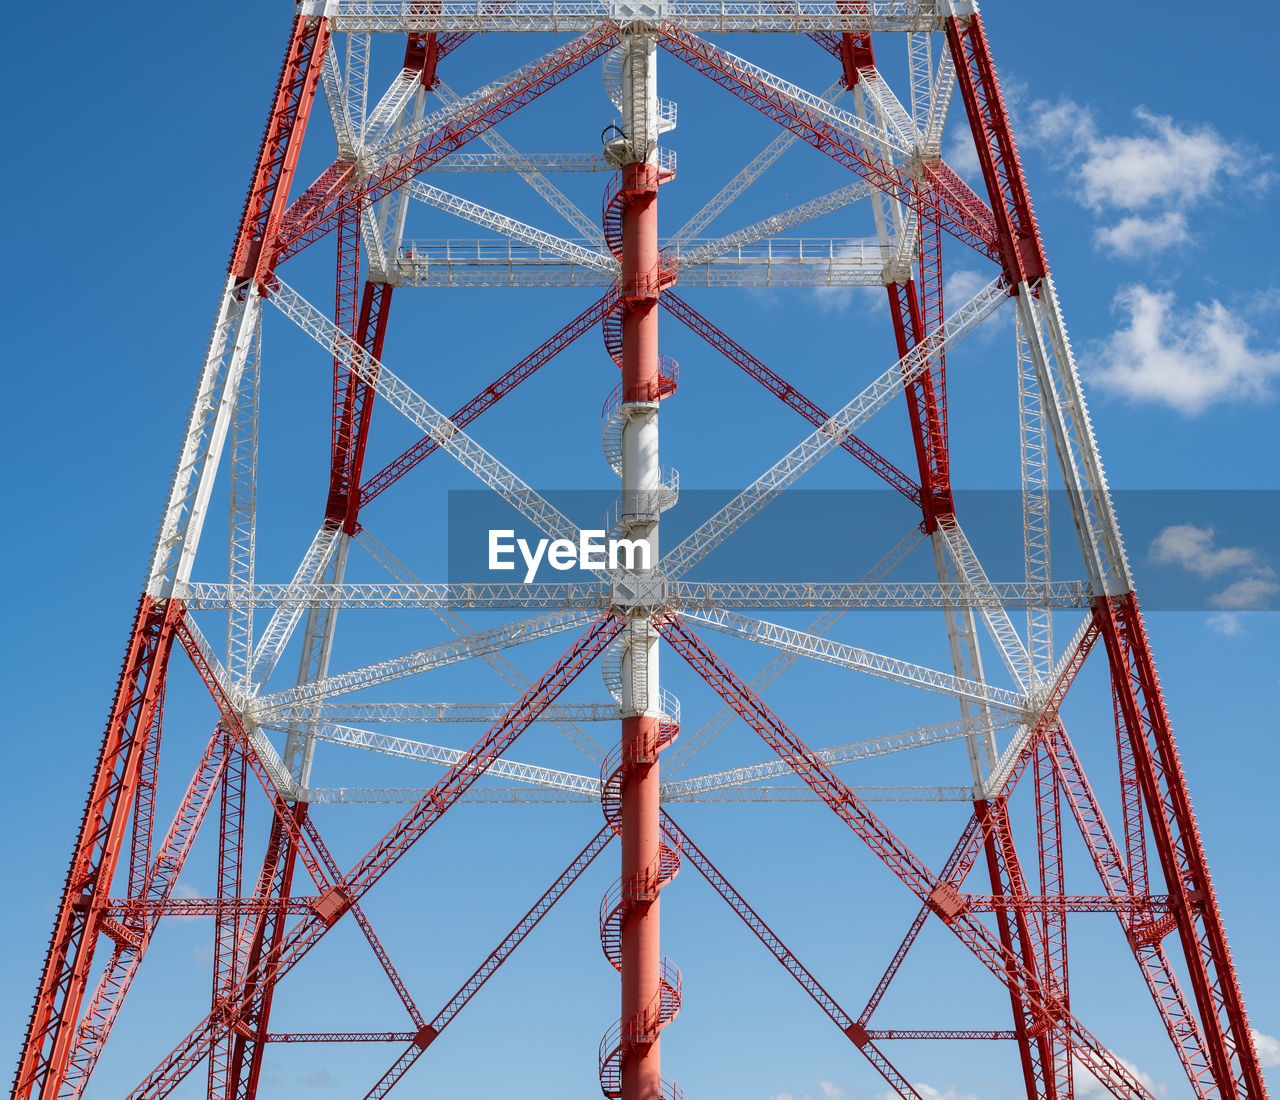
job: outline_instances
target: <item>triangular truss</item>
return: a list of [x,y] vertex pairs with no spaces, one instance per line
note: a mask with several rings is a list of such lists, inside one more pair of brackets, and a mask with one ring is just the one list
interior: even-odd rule
[[[901,1097],[920,1096],[884,1050],[898,1038],[1008,1040],[1017,1052],[1028,1097],[1068,1098],[1081,1066],[1115,1096],[1151,1098],[1146,1085],[1072,1012],[1067,965],[1067,915],[1114,912],[1198,1100],[1263,1098],[1264,1083],[1052,279],[977,9],[960,0],[570,0],[566,2],[305,0],[296,17],[45,963],[15,1084],[20,1098],[82,1094],[159,922],[170,915],[216,919],[210,1009],[129,1095],[163,1097],[203,1064],[210,1097],[255,1096],[268,1043],[375,1040],[399,1044],[396,1059],[368,1096],[390,1091],[615,835],[621,836],[622,874],[601,905],[600,943],[621,977],[623,1009],[598,1050],[605,1096],[681,1096],[661,1071],[659,1035],[680,1010],[681,974],[659,952],[657,897],[687,859]],[[577,541],[584,517],[569,517],[466,433],[469,425],[597,325],[622,380],[603,408],[604,456],[621,481],[609,530],[656,549],[660,517],[678,498],[678,478],[658,463],[658,411],[679,386],[677,365],[657,352],[657,324],[667,313],[810,423],[811,433],[658,560],[567,583],[423,583],[361,525],[362,508],[441,450],[548,536]],[[361,907],[364,896],[451,807],[461,800],[599,802],[604,821],[580,852],[436,1016],[421,1012]],[[662,806],[725,799],[820,799],[919,899],[919,912],[861,1011],[840,1006]],[[915,509],[920,524],[859,582],[689,580],[691,570],[827,455],[842,449]],[[440,412],[382,360],[391,304],[416,286],[596,286],[602,296],[450,415]],[[748,285],[885,287],[899,357],[838,409],[821,408],[690,304],[687,288]],[[290,580],[257,576],[260,356],[264,319],[280,313],[320,345],[334,367],[330,473],[321,523]],[[1000,310],[1015,314],[1024,575],[991,580],[960,523],[952,490],[946,353]],[[782,127],[777,137],[671,236],[658,238],[657,196],[676,168],[660,139],[678,120],[656,85],[659,51],[699,72]],[[760,697],[766,687],[800,656],[955,700],[958,715],[901,732],[813,750]],[[274,987],[340,921],[357,923],[404,1006],[406,1022],[395,1032],[272,1032]],[[879,1028],[872,1017],[923,927],[936,918],[1008,989],[1008,1028]],[[522,154],[494,128],[504,119],[597,61],[615,114],[598,153]],[[173,650],[184,652],[217,704],[217,726],[167,830],[155,818],[167,668]],[[1123,831],[1109,828],[1059,713],[1068,690],[1093,650],[1110,670]],[[808,144],[853,174],[844,187],[719,237],[706,229],[791,146]],[[430,611],[452,631],[452,640],[367,664],[335,669],[333,646],[340,608]],[[836,639],[833,629],[846,611],[873,607],[941,610],[951,666],[942,670]],[[479,33],[546,32],[574,36],[548,54],[463,96],[444,83],[446,57]],[[356,747],[446,769],[435,785],[408,789],[312,786],[319,746]],[[932,869],[870,809],[873,801],[966,801],[973,810],[947,862]],[[475,657],[491,664],[512,688],[512,703],[392,702],[369,690]],[[964,744],[970,769],[946,785],[856,788],[837,774],[844,764],[948,742]],[[816,95],[709,41],[728,33],[806,35],[836,81]],[[577,232],[562,237],[461,197],[437,184],[472,172],[518,174]],[[405,814],[352,868],[341,867],[322,839],[313,805],[404,801]],[[680,705],[660,683],[660,654],[681,656],[725,704],[700,730],[680,732]],[[769,760],[689,777],[680,772],[735,717],[773,750]],[[505,753],[534,721],[554,722],[593,764],[586,774],[512,759]],[[284,281],[285,261],[324,240],[337,243],[332,316]],[[201,825],[218,807],[217,895],[183,898],[174,889]],[[940,159],[941,137],[953,99],[964,109],[979,155],[985,200]],[[1064,488],[1083,564],[1083,580],[1055,580],[1050,568],[1049,491]],[[904,469],[858,435],[879,410],[904,397],[915,466]],[[294,187],[299,154],[318,97],[332,120],[337,156],[311,185]],[[943,244],[986,262],[991,281],[961,305],[943,302]],[[197,552],[223,471],[230,548],[225,581],[213,581]],[[384,722],[488,724],[468,751],[378,732]],[[376,404],[407,420],[419,438],[376,471],[367,459]],[[491,236],[469,241],[412,239],[406,229],[421,206],[473,222]],[[773,648],[775,659],[748,683],[706,642],[709,631]],[[790,238],[787,231],[857,204],[870,209],[867,238]],[[586,216],[549,175],[613,171],[599,220]],[[577,638],[541,676],[526,678],[503,652],[566,632]],[[1075,822],[1103,889],[1068,893],[1063,835]],[[245,867],[246,804],[260,785],[272,810],[262,863]],[[611,699],[583,703],[561,694],[598,657]],[[372,44],[393,39],[403,68],[375,99]],[[1036,820],[1015,846],[1009,801],[1017,785],[1031,786]],[[896,94],[875,59],[905,38],[907,86]],[[935,581],[896,581],[893,571],[916,549],[931,555]],[[766,608],[821,612],[806,631],[748,614]],[[521,608],[529,618],[476,630],[461,613]],[[368,551],[388,580],[350,581],[349,557]],[[227,622],[221,657],[204,631],[215,613]],[[622,723],[612,752],[599,745],[598,722]],[[297,677],[276,674],[295,641]],[[1052,628],[1074,614],[1066,641]]]

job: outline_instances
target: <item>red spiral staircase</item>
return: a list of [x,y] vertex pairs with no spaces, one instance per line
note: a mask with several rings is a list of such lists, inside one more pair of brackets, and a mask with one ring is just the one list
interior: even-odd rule
[[[654,1044],[661,1030],[673,1021],[681,1007],[682,978],[679,969],[663,956],[658,992],[646,1009],[615,1022],[600,1041],[599,1070],[602,1094],[613,1099],[622,1096],[622,1068],[634,1049]],[[605,957],[621,973],[622,929],[631,913],[656,901],[661,890],[677,876],[681,861],[678,851],[661,842],[657,858],[642,872],[620,878],[607,892],[600,905],[600,938]],[[605,819],[615,833],[621,833],[621,792],[629,776],[639,769],[655,765],[662,750],[674,741],[679,734],[678,706],[668,704],[670,697],[664,694],[664,711],[653,735],[645,742],[631,744],[625,756],[621,744],[608,754],[601,766],[601,801]],[[663,1100],[683,1100],[683,1092],[673,1079],[662,1077]]]

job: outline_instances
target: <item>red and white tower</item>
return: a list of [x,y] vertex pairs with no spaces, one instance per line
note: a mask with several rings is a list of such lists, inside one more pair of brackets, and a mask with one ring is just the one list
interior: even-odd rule
[[[186,1031],[162,1037],[130,1097],[161,1097],[198,1071],[211,1098],[257,1096],[270,1043],[387,1042],[396,1052],[366,1095],[388,1094],[615,836],[619,874],[600,905],[600,944],[619,976],[620,1004],[601,1005],[600,1084],[605,1097],[676,1100],[681,1090],[662,1070],[661,1037],[680,1009],[682,977],[661,950],[662,894],[684,862],[695,868],[897,1094],[920,1097],[887,1051],[898,1038],[1001,1043],[1029,1098],[1068,1099],[1081,1066],[1114,1095],[1152,1100],[1140,1077],[1072,1010],[1066,937],[1075,914],[1112,913],[1198,1100],[1263,1100],[1266,1089],[1080,383],[981,18],[971,0],[408,0],[304,0],[298,7],[91,787],[16,1072],[18,1098],[82,1096],[160,922],[177,914],[215,921],[209,1010]],[[592,517],[568,516],[518,476],[519,447],[579,446],[575,431],[507,439],[504,463],[467,429],[586,332],[603,334],[603,453],[619,484],[606,532],[632,548],[593,579],[500,584],[422,582],[367,530],[365,509],[424,462],[455,462],[550,538],[576,542]],[[915,895],[919,911],[860,1012],[841,1006],[677,822],[667,806],[722,799],[816,799]],[[596,803],[586,843],[435,1016],[421,1011],[361,903],[458,801]],[[658,536],[678,483],[661,461],[659,419],[679,380],[658,336],[664,313],[777,398],[813,430],[678,543]],[[859,582],[687,580],[689,572],[820,461],[843,449],[850,485],[888,486],[912,504],[914,530],[884,535],[884,559]],[[875,286],[887,295],[897,356],[880,371],[849,377],[846,403],[828,411],[803,395],[804,363],[778,374],[685,299],[700,286]],[[1002,310],[1017,336],[1001,383],[1017,393],[1023,575],[991,579],[965,532],[952,488],[946,353]],[[476,394],[448,416],[423,396],[432,384],[386,352],[391,310],[412,317],[414,287],[597,287],[600,295],[506,371],[482,370],[484,332],[464,369]],[[259,576],[259,496],[263,327],[289,324],[313,340],[332,371],[329,470],[305,485],[293,468],[277,475],[318,499],[314,527],[297,535],[293,578]],[[701,74],[780,126],[780,134],[681,227],[660,216],[660,193],[674,178],[675,105],[659,97],[658,58]],[[760,697],[770,682],[801,657],[900,686],[904,716],[923,693],[952,701],[956,713],[847,744],[811,747]],[[276,986],[342,921],[358,928],[405,1010],[398,1027],[336,1032],[272,1015]],[[922,928],[938,921],[989,971],[1009,1006],[1008,1027],[979,1031],[966,1020],[884,1028],[872,1019]],[[169,659],[190,661],[213,701],[215,728],[168,824],[156,819]],[[588,153],[522,154],[495,127],[582,70],[599,68],[613,113],[600,148],[553,113],[547,131]],[[1110,673],[1116,777],[1123,827],[1110,827],[1062,718],[1063,700],[1089,657]],[[841,188],[717,237],[706,228],[792,147],[851,173]],[[950,665],[864,648],[851,610],[933,608]],[[562,35],[553,51],[463,95],[449,88],[451,55],[516,31]],[[576,233],[559,235],[457,195],[441,184],[471,172],[521,177]],[[318,785],[320,755],[356,748],[409,761],[426,776],[413,788]],[[964,820],[949,859],[933,867],[885,823],[921,801],[959,802]],[[388,658],[365,630],[335,649],[344,608],[443,622],[450,637]],[[832,86],[817,95],[709,41],[733,33],[765,58],[777,35],[802,35]],[[403,803],[403,813],[352,867],[339,864],[323,837],[344,823],[343,803]],[[511,688],[500,703],[433,700],[432,673],[468,660],[488,662]],[[770,759],[692,776],[681,772],[736,717],[772,750]],[[512,759],[507,752],[534,721],[555,724],[589,760],[579,771]],[[660,663],[693,668],[724,708],[694,732],[660,679]],[[861,787],[841,776],[846,764],[910,750],[928,781],[909,787]],[[939,148],[954,99],[977,144],[985,199],[945,164]],[[217,817],[216,894],[204,899],[174,895],[199,830]],[[333,310],[319,308],[291,284],[291,259],[307,249],[333,249]],[[1051,572],[1048,493],[1064,488],[1079,550],[1079,566]],[[381,733],[381,723],[478,722],[484,730],[468,749]],[[294,178],[313,116],[326,110],[335,135],[331,165],[306,187]],[[775,661],[748,683],[709,645],[709,631],[775,649]],[[427,207],[482,227],[485,240],[417,240],[408,234]],[[971,300],[943,305],[943,244],[988,279]],[[609,173],[599,222],[548,177],[555,173]],[[858,433],[899,399],[907,411],[897,462]],[[567,632],[572,639],[551,666],[526,677],[505,652]],[[1097,882],[1069,884],[1064,831],[1082,836]],[[852,228],[860,211],[866,237],[789,238],[789,229],[825,218]],[[580,699],[565,690],[598,658],[610,698]],[[226,509],[225,580],[201,534]],[[819,613],[807,631],[745,613],[768,608]],[[876,63],[905,41],[905,84],[897,93]],[[372,417],[409,422],[417,441],[394,449]],[[952,775],[930,747],[963,743],[968,766]],[[936,580],[897,581],[894,569],[919,553]],[[520,609],[525,617],[479,629],[460,616]],[[261,787],[271,816],[265,837],[245,826]],[[377,99],[371,74],[385,53],[401,67]],[[421,676],[427,698],[403,703],[388,687]],[[1010,801],[1022,783],[1035,813],[1019,826]],[[286,362],[277,376],[300,388],[316,373]]]

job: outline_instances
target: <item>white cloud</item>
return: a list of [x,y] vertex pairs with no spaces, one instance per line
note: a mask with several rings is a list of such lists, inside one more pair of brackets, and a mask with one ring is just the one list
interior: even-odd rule
[[1207,624],[1214,632],[1227,636],[1239,636],[1245,633],[1245,627],[1240,615],[1234,612],[1224,612],[1211,616],[1207,620]]
[[1232,573],[1240,575],[1225,588],[1207,599],[1208,605],[1224,613],[1210,617],[1207,624],[1216,632],[1226,635],[1237,635],[1244,632],[1243,622],[1235,612],[1268,610],[1271,596],[1280,592],[1280,585],[1274,579],[1275,573],[1256,549],[1245,547],[1216,547],[1214,528],[1180,524],[1164,528],[1151,543],[1150,559],[1158,564],[1179,566],[1206,579]]
[[1132,400],[1160,402],[1193,417],[1216,402],[1253,400],[1269,398],[1272,380],[1280,373],[1280,349],[1257,349],[1253,344],[1254,332],[1241,316],[1216,301],[1195,304],[1189,309],[1177,305],[1173,292],[1151,290],[1142,284],[1121,287],[1113,305],[1128,315],[1128,320],[1102,344],[1092,375],[1104,388]]
[[1094,232],[1095,245],[1115,255],[1131,259],[1191,242],[1185,215],[1180,210],[1170,210],[1155,218],[1133,215],[1124,218],[1114,226],[1102,227]]
[[1254,1029],[1250,1029],[1256,1051],[1262,1066],[1269,1067],[1280,1065],[1280,1040]]
[[1160,201],[1181,206],[1215,195],[1224,179],[1243,177],[1258,160],[1256,153],[1243,144],[1227,142],[1212,126],[1186,127],[1140,107],[1133,112],[1139,123],[1139,133],[1126,136],[1101,134],[1091,110],[1067,100],[1053,106],[1042,101],[1032,104],[1032,134],[1035,141],[1054,149],[1072,166],[1081,189],[1080,201],[1098,210],[1109,206],[1133,211]]
[[1157,535],[1150,548],[1151,559],[1158,564],[1176,564],[1205,578],[1213,577],[1227,571],[1261,566],[1259,555],[1255,549],[1244,547],[1214,547],[1215,533],[1212,527],[1201,528],[1191,524],[1167,526]]
[[1268,610],[1270,597],[1280,591],[1280,585],[1264,576],[1252,576],[1235,581],[1222,591],[1209,597],[1208,602],[1211,607],[1226,611],[1249,611]]
[[1226,140],[1212,125],[1184,125],[1140,107],[1134,111],[1138,132],[1128,135],[1102,134],[1092,110],[1065,98],[1054,105],[1041,100],[1030,105],[1030,139],[1068,167],[1078,188],[1077,201],[1100,214],[1112,209],[1132,212],[1116,224],[1099,230],[1095,236],[1096,246],[1128,259],[1155,253],[1191,241],[1185,212],[1215,197],[1227,181],[1246,180],[1254,187],[1265,186],[1270,178],[1257,170],[1265,159],[1246,144]]

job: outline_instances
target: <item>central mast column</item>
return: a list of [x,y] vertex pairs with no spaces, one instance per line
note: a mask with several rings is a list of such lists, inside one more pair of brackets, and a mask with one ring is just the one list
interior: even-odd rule
[[[620,205],[621,389],[622,446],[620,523],[624,537],[647,546],[647,562],[638,550],[633,560],[636,572],[653,571],[659,560],[659,512],[670,502],[659,463],[658,406],[673,382],[662,375],[658,343],[658,298],[663,282],[657,226],[659,103],[656,92],[656,43],[650,28],[635,22],[623,31],[614,64],[621,78],[619,92],[622,138],[608,149],[621,171],[620,191],[613,201]],[[660,713],[658,636],[651,626],[649,607],[631,608],[622,663],[620,816],[622,913],[620,924],[621,1034],[620,1083],[622,1100],[659,1100],[663,1090],[659,1033],[679,1005],[673,982],[665,979],[661,952],[659,892],[672,870],[661,845],[658,754],[665,741]]]

